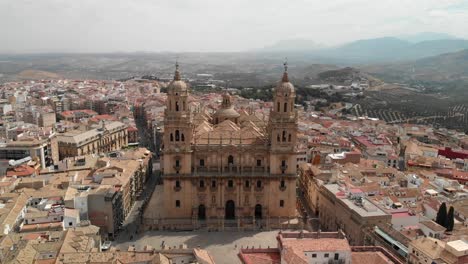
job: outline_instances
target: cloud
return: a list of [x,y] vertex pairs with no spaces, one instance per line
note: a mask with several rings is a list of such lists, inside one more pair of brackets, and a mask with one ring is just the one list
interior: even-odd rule
[[2,37],[0,44],[0,52],[101,52],[124,51],[236,51],[262,47],[283,39],[304,38],[331,45],[360,38],[369,38],[382,36],[407,34],[425,31],[437,31],[468,38],[468,33],[465,29],[468,18],[468,12],[464,5],[467,1],[433,0],[402,0],[398,1],[384,0],[327,0],[242,0],[230,1],[208,0],[84,0],[77,1],[61,0],[0,0],[0,30]]

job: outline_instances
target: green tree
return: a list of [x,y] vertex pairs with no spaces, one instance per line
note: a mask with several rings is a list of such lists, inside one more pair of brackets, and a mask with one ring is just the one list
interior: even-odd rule
[[452,206],[450,206],[447,216],[446,225],[447,223],[446,229],[447,227],[447,231],[452,231],[454,226],[454,207]]
[[437,223],[442,226],[446,227],[447,215],[447,210],[445,202],[444,203],[443,202],[439,208],[436,219],[436,223]]

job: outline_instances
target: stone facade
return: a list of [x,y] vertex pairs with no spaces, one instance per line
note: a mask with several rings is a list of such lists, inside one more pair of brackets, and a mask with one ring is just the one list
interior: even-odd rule
[[177,69],[175,76],[168,88],[168,97],[165,111],[162,164],[164,189],[164,217],[153,222],[152,227],[169,229],[206,227],[217,229],[228,227],[236,228],[267,227],[277,226],[296,217],[296,166],[297,114],[294,108],[295,92],[286,72],[275,90],[274,105],[267,123],[244,111],[240,113],[234,110],[231,96],[225,92],[221,107],[212,115],[202,111],[194,113],[190,110],[188,101],[189,91],[187,84],[180,79],[180,74]]
[[62,159],[68,157],[80,156],[90,154],[96,154],[119,150],[124,147],[128,146],[128,134],[126,125],[118,121],[106,123],[103,121],[101,125],[97,128],[86,131],[71,131],[59,134],[58,139],[59,158]]

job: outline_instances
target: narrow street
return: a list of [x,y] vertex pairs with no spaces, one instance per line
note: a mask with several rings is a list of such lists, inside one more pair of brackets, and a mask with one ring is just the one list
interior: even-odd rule
[[138,228],[141,222],[141,216],[145,205],[150,198],[153,192],[158,181],[159,175],[159,170],[154,170],[160,166],[155,164],[159,164],[159,160],[153,163],[153,172],[151,176],[148,180],[144,185],[144,189],[140,194],[134,204],[130,212],[124,222],[122,226],[122,232],[120,232],[115,240],[117,242],[123,242],[131,240],[135,237],[138,231]]

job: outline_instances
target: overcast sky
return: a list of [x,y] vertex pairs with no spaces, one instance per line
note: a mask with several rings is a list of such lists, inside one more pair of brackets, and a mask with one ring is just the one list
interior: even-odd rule
[[459,37],[468,38],[468,0],[0,0],[0,52],[92,52],[141,51],[242,51],[270,45],[279,40],[292,39],[310,39],[325,45],[333,45],[358,39],[416,33],[428,31],[446,33]]

